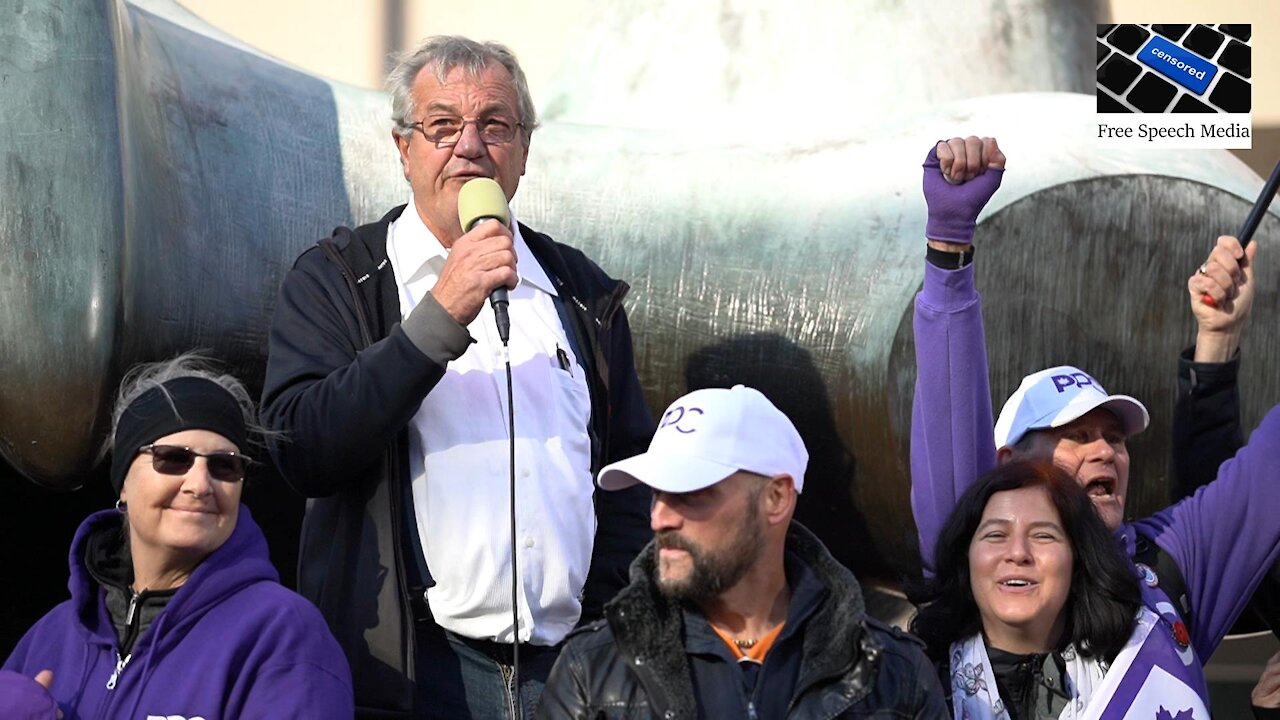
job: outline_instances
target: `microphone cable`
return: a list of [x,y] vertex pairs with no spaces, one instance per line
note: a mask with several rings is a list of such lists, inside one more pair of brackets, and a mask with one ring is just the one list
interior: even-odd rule
[[[520,699],[519,672],[519,606],[520,578],[518,560],[515,436],[513,378],[509,346],[510,323],[509,310],[509,292],[504,285],[490,292],[489,299],[502,348],[503,359],[506,367],[509,453],[509,500],[512,586],[511,591],[513,628],[512,655],[512,707],[515,720],[523,718],[523,708]],[[480,222],[495,220],[510,228],[512,221],[507,196],[499,184],[491,178],[474,178],[464,183],[458,194],[458,207],[459,223],[464,232],[469,232]],[[516,229],[512,228],[513,243]]]
[[500,329],[506,371],[507,387],[509,452],[509,507],[512,581],[511,591],[513,629],[512,658],[512,705],[514,720],[521,720],[523,713],[520,689],[519,636],[519,583],[518,556],[516,481],[515,436],[513,380],[508,339]]

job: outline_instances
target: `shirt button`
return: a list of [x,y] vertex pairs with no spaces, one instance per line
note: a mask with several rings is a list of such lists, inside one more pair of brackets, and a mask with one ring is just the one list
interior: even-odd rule
[[535,544],[534,539],[530,538],[526,538],[524,544],[526,548],[533,548]]
[[526,478],[530,477],[531,473],[532,472],[528,469],[526,468],[521,470],[521,477]]

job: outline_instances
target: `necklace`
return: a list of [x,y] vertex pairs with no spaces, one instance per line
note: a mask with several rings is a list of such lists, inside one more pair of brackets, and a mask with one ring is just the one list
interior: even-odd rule
[[739,648],[743,650],[749,650],[759,643],[759,638],[754,638],[752,639],[736,639],[732,642]]

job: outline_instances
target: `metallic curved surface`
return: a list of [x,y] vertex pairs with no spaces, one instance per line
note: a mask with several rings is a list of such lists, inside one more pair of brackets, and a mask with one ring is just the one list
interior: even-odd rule
[[[209,348],[245,377],[260,377],[271,305],[280,279],[302,247],[340,225],[382,210],[398,186],[394,156],[372,150],[373,129],[385,120],[385,99],[379,94],[335,87],[235,43],[168,2],[9,2],[0,3],[0,15],[20,18],[0,31],[0,73],[4,79],[0,147],[6,159],[0,227],[0,451],[20,473],[48,487],[71,488],[82,483],[104,435],[110,395],[123,369],[140,360],[161,358],[192,347]],[[364,136],[343,140],[340,126],[348,121],[366,128]]]
[[[804,152],[751,146],[690,150],[672,149],[670,135],[551,125],[539,133],[515,208],[521,219],[578,245],[634,287],[630,307],[642,381],[656,408],[696,385],[753,381],[793,414],[815,411],[801,430],[810,446],[820,445],[822,483],[809,484],[805,493],[821,488],[806,517],[853,567],[889,577],[914,565],[914,528],[908,504],[907,423],[914,366],[909,330],[912,300],[922,281],[924,215],[920,163],[932,140],[967,131],[996,135],[1011,159],[1004,183],[980,220],[978,242],[993,369],[992,384],[998,405],[1027,372],[1052,363],[1073,362],[1090,367],[1114,392],[1134,391],[1160,413],[1172,395],[1176,351],[1194,337],[1182,285],[1221,233],[1233,233],[1262,183],[1255,174],[1226,151],[1096,150],[1079,129],[1094,110],[1091,95],[1021,93],[956,102]],[[1136,445],[1135,511],[1161,506],[1168,444],[1167,413]],[[1263,372],[1280,339],[1265,325],[1254,326],[1246,345],[1259,398],[1280,398],[1280,386]],[[1040,337],[1041,321],[1024,322],[1032,304],[1063,318],[1085,318],[1071,337],[1097,332],[1091,345]],[[1103,293],[1063,267],[1105,269],[1111,307],[1092,304]],[[1280,298],[1263,291],[1254,312],[1266,318]],[[1274,214],[1256,236],[1264,248],[1276,241]],[[1274,270],[1262,268],[1259,287],[1276,287]],[[1040,269],[1031,285],[1025,268]]]
[[1092,93],[1095,82],[1095,24],[1109,20],[1109,0],[948,0],[943,6],[924,1],[770,0],[706,3],[679,0],[649,0],[637,3],[597,3],[588,5],[581,34],[544,104],[546,120],[590,125],[668,130],[706,145],[754,139],[761,147],[846,139],[850,127],[879,124],[884,118],[924,111],[936,105],[981,95],[1051,91]]
[[[1012,160],[1003,186],[982,219],[979,240],[996,394],[1006,393],[1029,367],[1067,360],[1088,366],[1114,390],[1138,393],[1160,418],[1173,381],[1173,349],[1192,337],[1180,287],[1219,233],[1233,231],[1262,181],[1225,151],[1100,151],[1083,135],[1095,101],[1087,95],[1023,92],[940,104],[881,124],[850,125],[837,140],[802,136],[787,145],[755,139],[704,146],[696,134],[549,123],[534,135],[529,171],[513,206],[520,219],[582,249],[634,288],[629,303],[641,377],[651,406],[659,408],[690,387],[746,381],[764,387],[798,421],[815,461],[800,512],[856,571],[888,577],[911,564],[913,535],[907,498],[905,414],[911,386],[910,307],[921,280],[924,216],[919,163],[933,139],[970,131],[998,136]],[[128,365],[204,346],[255,385],[261,379],[269,320],[280,280],[298,253],[339,224],[371,221],[408,196],[390,143],[385,96],[332,84],[283,65],[211,30],[167,1],[34,3],[0,0],[0,9],[23,20],[0,29],[1,152],[5,159],[0,217],[0,452],[19,472],[46,486],[65,489],[83,483],[105,428],[109,389]],[[1247,339],[1249,400],[1280,397],[1276,379],[1264,375],[1280,337],[1258,322]],[[1138,443],[1147,472],[1134,509],[1150,506],[1163,493],[1159,459],[1167,454],[1167,433],[1157,426]],[[1274,270],[1265,271],[1255,314],[1265,318],[1278,310]],[[1271,216],[1257,236],[1269,248],[1277,230]]]
[[113,355],[120,296],[119,262],[123,229],[123,189],[119,181],[119,139],[114,103],[115,64],[108,30],[109,8],[102,4],[84,4],[71,10],[54,3],[4,3],[0,30],[0,157],[0,350],[0,452],[30,478],[53,486],[75,481],[70,477],[84,468],[100,405],[110,389],[105,377]]

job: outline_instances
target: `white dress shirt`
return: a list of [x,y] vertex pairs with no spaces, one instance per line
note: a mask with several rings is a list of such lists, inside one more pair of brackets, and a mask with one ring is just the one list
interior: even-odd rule
[[[436,585],[426,592],[432,613],[439,625],[464,637],[512,643],[510,502],[508,414],[504,352],[488,302],[467,328],[476,342],[447,366],[444,376],[425,398],[409,425],[411,486],[417,525],[427,563]],[[596,524],[593,505],[588,428],[590,404],[585,372],[567,339],[552,297],[558,293],[525,243],[513,218],[519,284],[510,294],[510,351],[515,412],[515,435],[520,641],[543,645],[558,644],[575,625],[581,615],[581,596],[590,562]],[[402,318],[406,317],[435,285],[449,252],[421,221],[411,198],[404,212],[389,226],[387,250],[399,291]]]

